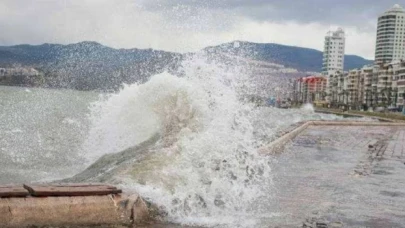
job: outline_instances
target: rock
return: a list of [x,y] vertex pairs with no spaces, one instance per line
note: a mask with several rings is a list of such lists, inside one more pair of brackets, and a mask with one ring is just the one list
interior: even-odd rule
[[214,201],[214,205],[220,208],[224,208],[225,206],[225,202],[220,198],[222,197],[216,197],[216,199]]
[[134,195],[129,196],[126,202],[126,210],[131,211],[131,217],[132,221],[134,224],[138,224],[143,222],[149,220],[149,210],[147,205],[143,199],[137,194],[132,194]]
[[206,208],[207,206],[206,202],[205,201],[200,195],[196,195],[195,197],[196,197],[197,204],[203,208]]

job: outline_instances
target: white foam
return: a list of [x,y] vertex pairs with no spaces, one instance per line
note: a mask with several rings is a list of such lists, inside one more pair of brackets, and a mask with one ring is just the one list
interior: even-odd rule
[[272,198],[272,183],[271,168],[267,159],[257,153],[257,149],[280,127],[314,116],[313,108],[308,107],[296,111],[265,108],[258,108],[248,103],[241,102],[241,92],[250,86],[247,79],[236,66],[230,66],[209,62],[202,56],[195,56],[183,63],[183,76],[179,77],[165,72],[154,76],[144,84],[126,85],[120,92],[102,99],[92,107],[92,130],[83,148],[90,162],[104,154],[118,152],[138,144],[158,132],[162,137],[161,144],[149,157],[134,165],[133,173],[121,178],[124,182],[123,186],[127,189],[133,189],[162,208],[168,213],[167,220],[184,224],[213,226],[226,224],[231,226],[242,223],[241,216],[247,221],[246,226],[254,226],[256,215],[260,214],[261,197]]
[[63,124],[74,125],[78,126],[79,127],[81,126],[80,121],[76,120],[77,119],[70,118],[66,117],[68,118],[64,118],[62,121]]
[[93,161],[104,154],[118,152],[144,141],[157,132],[163,136],[162,147],[154,158],[144,162],[140,175],[127,178],[126,187],[133,188],[162,207],[169,213],[167,220],[197,223],[196,218],[200,218],[203,225],[208,218],[217,219],[242,213],[260,196],[264,194],[271,181],[271,171],[265,160],[258,157],[255,146],[254,131],[250,118],[254,106],[240,102],[238,91],[244,76],[239,74],[236,67],[230,69],[223,65],[208,63],[202,57],[195,57],[183,63],[184,77],[179,77],[166,73],[156,75],[144,84],[127,85],[118,93],[102,99],[92,107],[92,128],[84,147],[88,160]]
[[312,104],[308,103],[304,104],[301,108],[302,110],[306,112],[313,113],[315,112],[314,106]]

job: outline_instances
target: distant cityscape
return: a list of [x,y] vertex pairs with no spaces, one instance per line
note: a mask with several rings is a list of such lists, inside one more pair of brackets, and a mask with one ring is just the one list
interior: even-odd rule
[[365,66],[359,69],[353,69],[348,71],[344,71],[345,39],[345,34],[344,30],[340,28],[335,31],[328,32],[325,38],[323,57],[322,74],[300,78],[293,83],[293,93],[291,94],[293,101],[301,103],[313,103],[320,105],[331,107],[345,107],[351,109],[365,109],[380,107],[389,108],[400,110],[404,109],[405,95],[405,10],[398,3],[378,17],[376,37],[375,56],[374,64]]
[[5,77],[15,77],[16,75],[29,76],[37,76],[40,74],[39,71],[33,68],[24,67],[18,66],[14,66],[16,67],[4,68],[0,68],[0,78]]

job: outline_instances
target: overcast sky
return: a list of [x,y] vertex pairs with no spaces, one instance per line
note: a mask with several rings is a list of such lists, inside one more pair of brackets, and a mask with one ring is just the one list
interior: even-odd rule
[[117,48],[152,48],[180,52],[195,51],[207,46],[214,45],[235,40],[269,43],[269,42],[313,48],[322,50],[324,37],[327,31],[339,27],[344,28],[347,34],[346,53],[359,55],[372,59],[374,55],[375,38],[377,17],[396,3],[405,6],[405,0],[264,0],[0,0],[0,45],[56,43],[66,44],[88,40],[96,41]]

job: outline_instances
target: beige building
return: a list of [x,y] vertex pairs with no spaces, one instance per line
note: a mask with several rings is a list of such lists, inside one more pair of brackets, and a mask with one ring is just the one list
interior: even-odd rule
[[295,98],[293,99],[297,102],[307,103],[312,103],[318,101],[323,101],[325,100],[326,92],[327,78],[322,76],[308,76],[306,77],[302,77],[295,81],[294,90]]
[[364,89],[364,74],[362,74],[362,70],[358,70],[356,69],[350,71],[347,77],[347,85],[348,97],[347,102],[354,105],[360,105],[363,103]]
[[363,91],[363,104],[366,104],[367,106],[371,106],[373,102],[373,96],[372,96],[374,89],[373,88],[374,67],[372,66],[366,66],[362,68],[363,80],[364,80],[363,85],[364,86]]
[[403,61],[398,67],[396,71],[395,79],[394,79],[397,92],[397,99],[396,106],[399,107],[403,107],[404,103],[405,89],[405,64]]
[[348,79],[349,73],[347,72],[339,72],[339,71],[328,77],[329,82],[328,83],[328,99],[329,103],[336,104],[346,104],[348,101]]
[[343,104],[358,108],[365,104],[369,107],[403,107],[403,98],[405,94],[405,61],[396,61],[394,62],[385,64],[370,66],[366,66],[360,69],[355,69],[345,73],[337,73],[330,78],[329,86],[330,94],[329,92],[330,103]]

